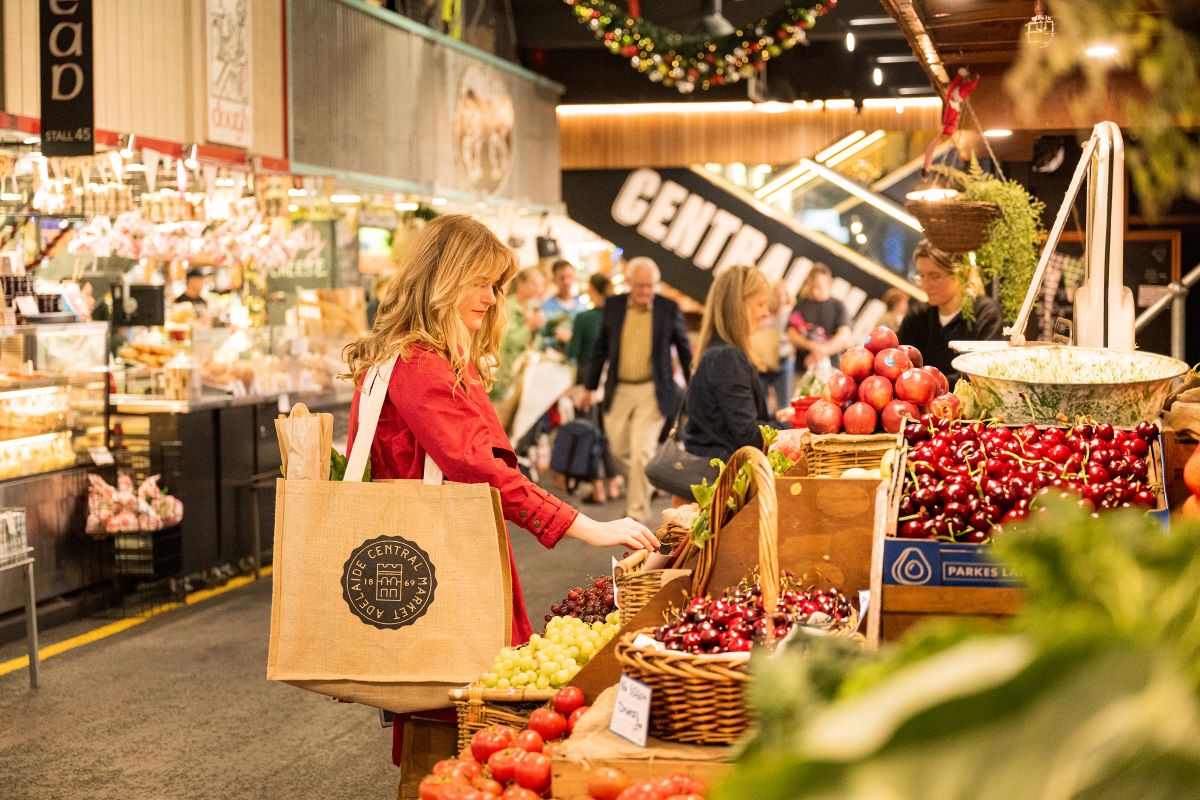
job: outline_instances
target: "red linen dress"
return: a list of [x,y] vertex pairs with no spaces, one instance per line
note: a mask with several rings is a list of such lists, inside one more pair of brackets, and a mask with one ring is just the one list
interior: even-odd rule
[[[414,346],[407,361],[399,358],[393,371],[370,455],[371,477],[382,479],[422,479],[426,453],[443,472],[446,480],[463,483],[487,483],[499,491],[504,517],[532,533],[547,549],[554,546],[575,520],[579,512],[528,480],[518,469],[516,456],[474,368],[470,370],[467,386],[457,386],[449,361],[428,347]],[[512,573],[512,645],[527,643],[532,632],[510,546],[509,555]],[[357,434],[360,393],[356,393],[352,401],[349,427],[348,448]],[[399,746],[403,720],[398,718],[394,729],[393,758],[399,765]]]

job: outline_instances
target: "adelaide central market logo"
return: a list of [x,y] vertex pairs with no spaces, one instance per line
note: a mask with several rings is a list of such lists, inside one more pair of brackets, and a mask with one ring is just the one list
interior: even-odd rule
[[343,596],[351,611],[365,623],[381,629],[394,629],[410,625],[426,613],[433,601],[436,584],[435,569],[427,553],[414,543],[401,537],[380,537],[365,542],[353,551],[344,566],[342,580]]

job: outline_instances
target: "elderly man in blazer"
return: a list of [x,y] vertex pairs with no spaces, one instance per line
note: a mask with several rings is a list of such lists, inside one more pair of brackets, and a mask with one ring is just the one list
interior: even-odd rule
[[612,452],[621,467],[627,482],[627,516],[647,524],[650,520],[650,486],[645,476],[645,465],[653,457],[664,421],[676,413],[682,392],[674,380],[671,348],[675,349],[685,376],[690,376],[692,353],[681,308],[674,302],[657,294],[660,272],[653,259],[640,257],[630,260],[627,270],[629,294],[612,297],[606,302],[601,332],[596,344],[588,374],[583,377],[584,392],[580,403],[585,411],[591,405],[591,394],[599,385],[604,368],[608,366],[603,409],[605,427]]

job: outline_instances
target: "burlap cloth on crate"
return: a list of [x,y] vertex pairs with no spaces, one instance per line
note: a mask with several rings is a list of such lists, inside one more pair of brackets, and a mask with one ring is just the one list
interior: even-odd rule
[[557,751],[557,755],[576,763],[614,759],[648,760],[661,759],[712,762],[726,762],[732,760],[734,747],[730,746],[692,745],[673,743],[650,737],[645,749],[611,733],[608,729],[617,694],[617,686],[605,690],[592,705],[590,711],[581,718],[572,734]]
[[1164,403],[1163,423],[1165,428],[1195,439],[1200,439],[1200,375],[1192,371],[1186,377],[1182,385],[1173,392]]

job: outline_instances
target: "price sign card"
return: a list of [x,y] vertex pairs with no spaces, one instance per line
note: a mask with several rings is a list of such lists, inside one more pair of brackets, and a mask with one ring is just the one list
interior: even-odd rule
[[114,463],[114,459],[109,448],[102,446],[97,447],[90,447],[88,448],[91,459],[96,466],[106,466]]
[[617,696],[609,728],[610,732],[644,748],[647,742],[652,690],[649,686],[626,675],[621,675]]

